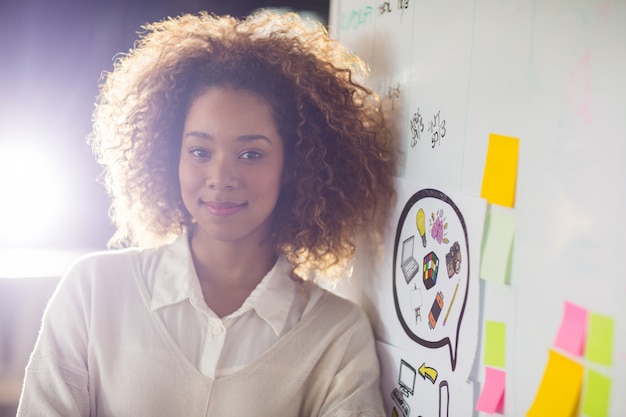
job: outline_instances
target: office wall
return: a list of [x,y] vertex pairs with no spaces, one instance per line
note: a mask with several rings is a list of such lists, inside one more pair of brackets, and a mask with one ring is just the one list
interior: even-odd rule
[[[481,240],[480,248],[468,255],[478,264],[469,281],[478,285],[476,327],[467,327],[478,337],[470,376],[471,406],[451,415],[487,415],[475,409],[485,386],[488,369],[495,368],[506,376],[502,413],[507,416],[538,415],[550,394],[562,410],[574,407],[574,415],[626,415],[626,400],[621,394],[626,383],[626,274],[623,267],[626,229],[626,74],[626,1],[556,0],[537,1],[525,0],[412,0],[372,1],[338,0],[331,2],[330,33],[364,59],[372,69],[366,84],[379,93],[402,155],[399,179],[402,190],[396,216],[412,194],[423,188],[437,189],[468,203],[485,196],[484,181],[489,166],[499,168],[487,156],[498,138],[515,139],[514,197],[508,205],[485,199],[486,210],[464,211],[467,223],[486,226],[468,238]],[[389,313],[392,282],[393,252],[387,247],[380,268],[367,268],[368,257],[359,257],[355,271],[363,273],[363,288],[346,292],[364,305],[374,323],[378,339],[386,346],[397,347],[404,355],[411,355],[411,345],[395,329],[394,315]],[[513,232],[503,277],[488,273],[500,261],[485,253],[486,241],[502,231],[501,218]],[[552,381],[555,372],[573,371],[575,383]],[[396,382],[398,369],[389,369],[383,359],[383,380]],[[498,349],[504,357],[498,367],[492,367],[489,350]],[[390,219],[389,246],[393,244],[399,218]],[[414,350],[423,356],[423,346],[415,342]],[[558,384],[575,390],[569,393],[559,391]],[[391,416],[393,404],[384,392]],[[409,415],[418,415],[415,406]]]

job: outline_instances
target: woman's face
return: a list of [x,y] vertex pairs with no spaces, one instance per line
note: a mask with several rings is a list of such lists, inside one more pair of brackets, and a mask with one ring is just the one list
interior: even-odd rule
[[262,242],[268,238],[271,232],[271,216],[280,193],[284,161],[284,147],[269,106],[262,98],[250,92],[223,87],[210,87],[193,101],[185,120],[179,166],[179,176],[183,203],[198,225],[196,233],[210,239],[235,242],[251,241]]

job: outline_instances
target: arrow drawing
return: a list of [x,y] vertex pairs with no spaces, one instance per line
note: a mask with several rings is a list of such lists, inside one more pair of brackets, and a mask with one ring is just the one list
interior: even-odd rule
[[425,362],[419,367],[418,371],[421,376],[425,379],[427,378],[434,384],[437,378],[438,374],[437,370],[433,368],[425,366]]

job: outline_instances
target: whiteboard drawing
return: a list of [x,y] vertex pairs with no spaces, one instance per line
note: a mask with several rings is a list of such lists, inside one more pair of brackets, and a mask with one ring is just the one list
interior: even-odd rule
[[421,320],[421,308],[423,304],[422,300],[421,289],[418,289],[416,285],[412,291],[411,289],[411,306],[415,313],[415,315],[416,325],[418,320]]
[[[434,189],[421,189],[412,195],[407,201],[399,217],[395,237],[392,267],[393,295],[397,317],[403,329],[410,339],[428,349],[438,349],[448,346],[452,372],[456,367],[456,353],[459,343],[458,338],[468,297],[470,283],[469,252],[467,229],[463,215],[453,200],[441,191]],[[405,265],[408,259],[407,253],[410,249],[412,258],[421,262],[421,279],[407,274]],[[413,245],[416,235],[423,236],[422,245]],[[422,313],[427,314],[422,321]]]
[[402,249],[402,262],[401,266],[407,284],[411,282],[416,275],[419,270],[419,265],[417,261],[413,256],[415,235],[412,235],[403,242]]
[[415,386],[415,382],[417,374],[415,368],[403,359],[401,359],[398,380],[398,387],[391,392],[391,397],[404,417],[409,417],[411,408],[405,398],[411,397],[414,393]]
[[[391,417],[403,417],[422,416],[425,410],[414,411],[415,406],[435,400],[438,393],[438,400],[431,409],[434,413],[438,408],[438,417],[447,417],[449,408],[450,398],[449,386],[447,380],[440,381],[438,385],[435,385],[438,378],[438,371],[424,363],[420,367],[416,369],[407,358],[400,357],[396,380],[392,390],[389,393],[389,398],[393,401],[389,403],[391,408],[389,414]],[[425,381],[430,382],[436,391],[428,390],[415,385],[419,381],[418,374]],[[431,398],[432,394],[435,394],[435,398]]]

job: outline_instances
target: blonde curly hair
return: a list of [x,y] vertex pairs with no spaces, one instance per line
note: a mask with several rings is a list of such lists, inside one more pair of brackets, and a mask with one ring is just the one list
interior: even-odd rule
[[381,231],[393,198],[394,147],[384,121],[378,96],[358,82],[368,74],[366,64],[329,37],[322,24],[300,18],[297,14],[260,12],[242,20],[202,13],[171,18],[148,25],[131,51],[117,57],[113,71],[105,75],[93,116],[93,131],[88,140],[103,168],[103,180],[112,200],[110,215],[117,229],[109,243],[110,247],[138,246],[153,247],[168,243],[193,224],[193,220],[182,202],[178,170],[183,124],[191,102],[205,87],[223,85],[256,93],[270,104],[286,150],[285,171],[293,180],[284,185],[274,213],[273,238],[277,252],[285,254],[295,267],[323,270],[349,259],[354,253],[354,237],[364,232],[375,234]]

